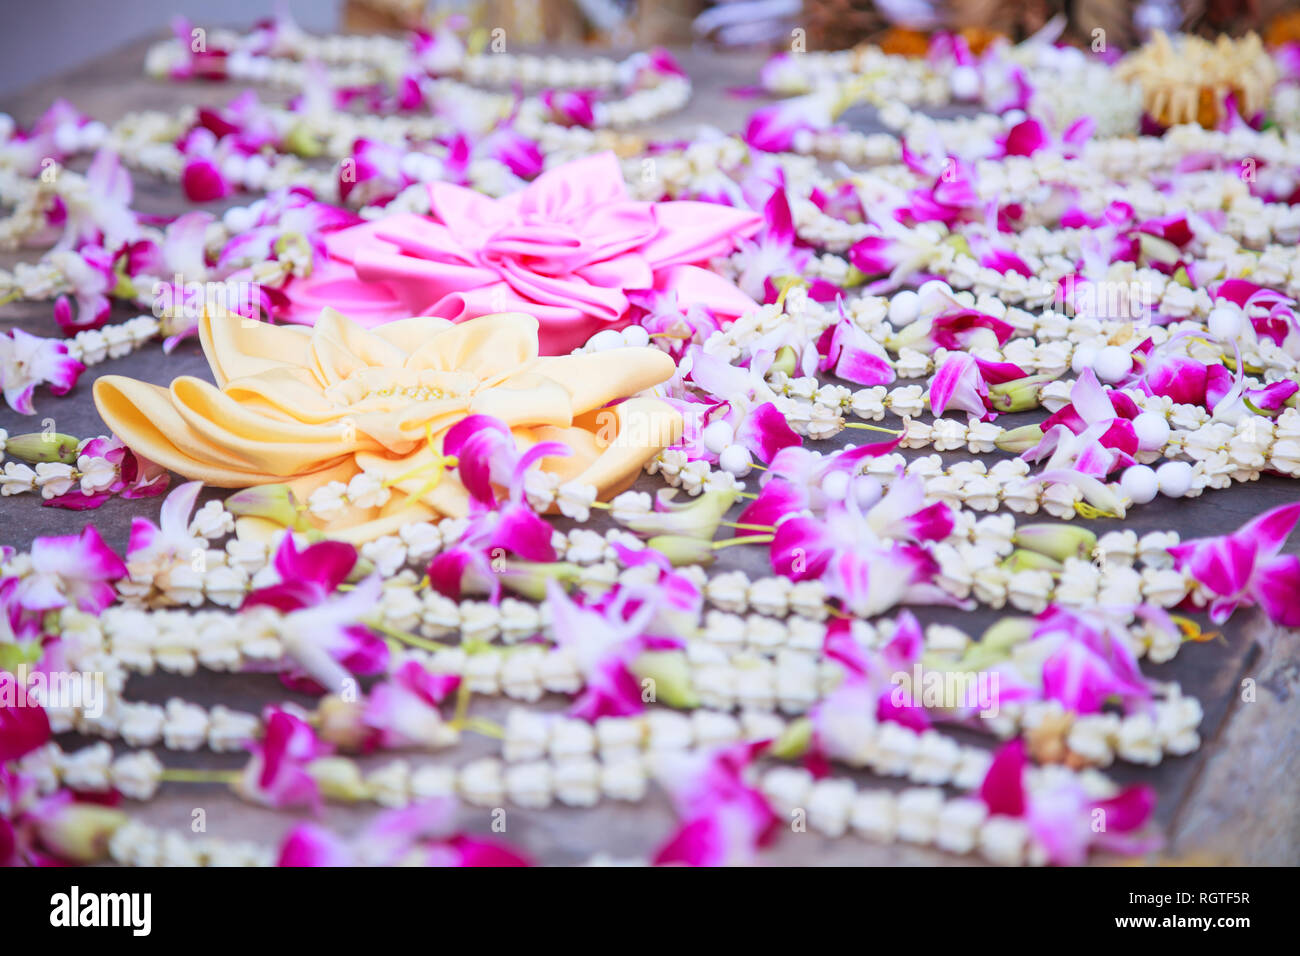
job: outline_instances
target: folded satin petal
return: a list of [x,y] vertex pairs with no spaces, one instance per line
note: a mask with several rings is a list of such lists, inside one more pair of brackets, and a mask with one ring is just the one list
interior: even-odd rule
[[[541,441],[561,440],[573,454],[541,457],[538,467],[595,484],[602,499],[623,489],[649,459],[681,435],[681,417],[664,401],[643,397],[620,400],[666,381],[676,371],[672,359],[655,348],[628,348],[559,357],[538,357],[539,320],[524,313],[491,314],[461,325],[436,317],[404,318],[371,331],[327,308],[309,331],[248,322],[235,314],[204,317],[199,337],[219,385],[181,376],[168,389],[110,374],[96,381],[93,396],[102,417],[123,442],[143,456],[187,477],[225,488],[286,482],[302,502],[323,485],[369,473],[390,492],[383,504],[347,505],[327,521],[312,518],[325,532],[360,542],[436,514],[463,516],[471,501],[455,470],[455,462],[442,457],[442,441],[449,429],[472,413],[499,418],[525,448]],[[243,524],[252,533],[265,533],[264,521]]]
[[679,304],[685,307],[690,304],[699,304],[719,318],[733,319],[758,306],[755,301],[733,284],[714,272],[700,267],[688,265],[678,265],[657,273],[655,289],[661,292],[676,290]]
[[751,238],[759,230],[763,221],[760,215],[752,211],[714,203],[681,200],[654,204],[655,216],[659,228],[654,239],[643,247],[641,252],[658,270],[675,265],[699,263],[732,252],[735,237]]
[[369,282],[359,278],[350,262],[326,260],[318,264],[309,279],[294,280],[289,287],[288,305],[277,311],[277,318],[310,326],[325,308],[334,307],[341,309],[361,325],[369,327],[409,316],[412,312],[403,306],[402,299],[383,282]]
[[608,151],[549,169],[520,192],[498,200],[446,182],[429,184],[430,218],[400,214],[332,233],[325,242],[327,257],[308,278],[294,280],[284,288],[289,301],[283,317],[307,323],[327,305],[338,305],[367,327],[410,314],[437,315],[459,323],[514,309],[535,315],[541,323],[539,339],[542,354],[564,354],[604,328],[621,329],[631,318],[627,290],[677,291],[681,306],[722,307],[719,317],[731,319],[755,303],[720,275],[707,282],[688,270],[734,250],[737,240],[755,235],[763,220],[755,213],[715,204],[688,201],[644,202],[629,198],[617,157]]

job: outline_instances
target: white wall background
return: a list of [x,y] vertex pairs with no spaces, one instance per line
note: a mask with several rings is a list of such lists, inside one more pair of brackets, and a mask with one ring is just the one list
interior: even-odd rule
[[287,8],[302,27],[310,32],[332,32],[338,29],[342,0],[0,0],[0,96],[25,88],[139,38],[165,33],[174,15],[184,15],[197,25],[246,27],[282,8]]

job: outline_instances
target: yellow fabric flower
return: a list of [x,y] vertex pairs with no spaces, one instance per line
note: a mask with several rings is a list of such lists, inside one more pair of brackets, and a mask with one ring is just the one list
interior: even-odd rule
[[199,335],[217,385],[187,375],[166,388],[118,376],[103,376],[94,383],[94,400],[105,422],[133,451],[188,478],[227,488],[287,482],[301,501],[328,481],[348,481],[362,471],[380,477],[393,493],[382,507],[349,507],[325,529],[353,541],[366,540],[435,515],[463,516],[469,496],[453,472],[440,466],[445,431],[469,414],[487,414],[505,421],[522,449],[541,441],[561,441],[573,451],[569,457],[543,457],[539,466],[561,478],[594,485],[603,500],[628,487],[647,460],[681,437],[681,416],[662,400],[642,397],[607,405],[668,380],[676,369],[671,358],[655,348],[623,348],[588,354],[538,357],[538,320],[522,313],[493,314],[458,324],[434,317],[408,318],[367,330],[328,308],[312,328],[251,323],[236,315],[204,316]]

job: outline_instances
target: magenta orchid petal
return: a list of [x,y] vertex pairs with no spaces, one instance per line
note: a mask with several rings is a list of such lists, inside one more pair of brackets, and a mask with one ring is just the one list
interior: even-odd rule
[[1027,804],[1023,781],[1023,775],[1027,760],[1024,741],[1018,738],[1004,745],[997,751],[981,785],[979,795],[991,814],[1019,817],[1024,815]]
[[1297,598],[1300,593],[1300,555],[1279,555],[1273,558],[1260,562],[1256,568],[1252,588],[1252,594],[1271,621],[1282,627],[1295,628],[1300,627],[1300,602]]
[[1039,121],[1031,117],[1024,120],[1012,127],[999,140],[1003,155],[1027,157],[1050,145],[1051,138],[1045,126]]
[[197,156],[189,159],[183,169],[181,179],[182,188],[187,199],[192,202],[208,202],[224,198],[230,194],[232,189],[213,160],[207,157]]
[[[840,319],[823,337],[826,343],[824,352],[825,358],[821,365],[822,370],[832,370],[837,377],[859,385],[870,386],[891,384],[897,376],[882,345],[845,316]],[[819,351],[823,348],[819,341]]]
[[511,505],[501,510],[499,522],[490,539],[490,546],[503,548],[527,560],[548,562],[556,560],[556,554],[551,543],[553,528],[527,505]]
[[318,809],[320,798],[317,784],[306,768],[309,762],[329,752],[329,748],[318,739],[309,725],[286,711],[271,708],[266,720],[263,739],[249,745],[251,758],[243,773],[241,787],[246,796],[272,807],[287,808],[304,806]]
[[12,760],[16,760],[43,745],[51,736],[51,725],[45,709],[26,697],[26,688],[19,687],[17,676],[5,670],[0,670],[0,766]]
[[736,440],[750,450],[760,461],[767,463],[782,449],[800,444],[801,440],[789,425],[785,416],[769,401],[753,409],[736,432]]
[[966,353],[957,353],[947,358],[930,381],[930,403],[933,414],[938,417],[951,407],[961,410],[982,418],[987,412],[984,400],[987,390],[982,381],[974,358]]
[[289,832],[282,842],[276,864],[277,867],[344,867],[354,865],[355,859],[346,842],[321,826],[311,823],[299,823]]
[[761,526],[775,526],[779,519],[803,509],[808,506],[808,495],[793,483],[788,481],[769,481],[762,488],[758,495],[741,513],[736,519],[738,523]]

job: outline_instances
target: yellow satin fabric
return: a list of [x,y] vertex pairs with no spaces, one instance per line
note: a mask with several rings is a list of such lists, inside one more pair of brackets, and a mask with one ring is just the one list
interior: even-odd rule
[[302,500],[328,481],[347,481],[364,470],[391,482],[392,498],[381,508],[352,508],[322,530],[357,542],[392,532],[405,523],[437,515],[464,516],[469,497],[452,470],[429,488],[435,458],[447,429],[469,414],[488,414],[506,421],[521,449],[541,440],[568,444],[572,456],[542,459],[541,468],[597,487],[602,501],[628,487],[648,459],[681,437],[681,418],[665,401],[640,397],[605,406],[667,380],[676,370],[671,358],[655,348],[624,348],[582,355],[539,357],[537,319],[519,312],[490,315],[457,324],[433,317],[409,318],[367,330],[329,308],[312,328],[251,323],[236,315],[204,316],[199,334],[217,386],[193,377],[178,377],[169,389],[110,374],[95,381],[93,398],[104,421],[133,451],[190,479],[225,488],[287,482]]

